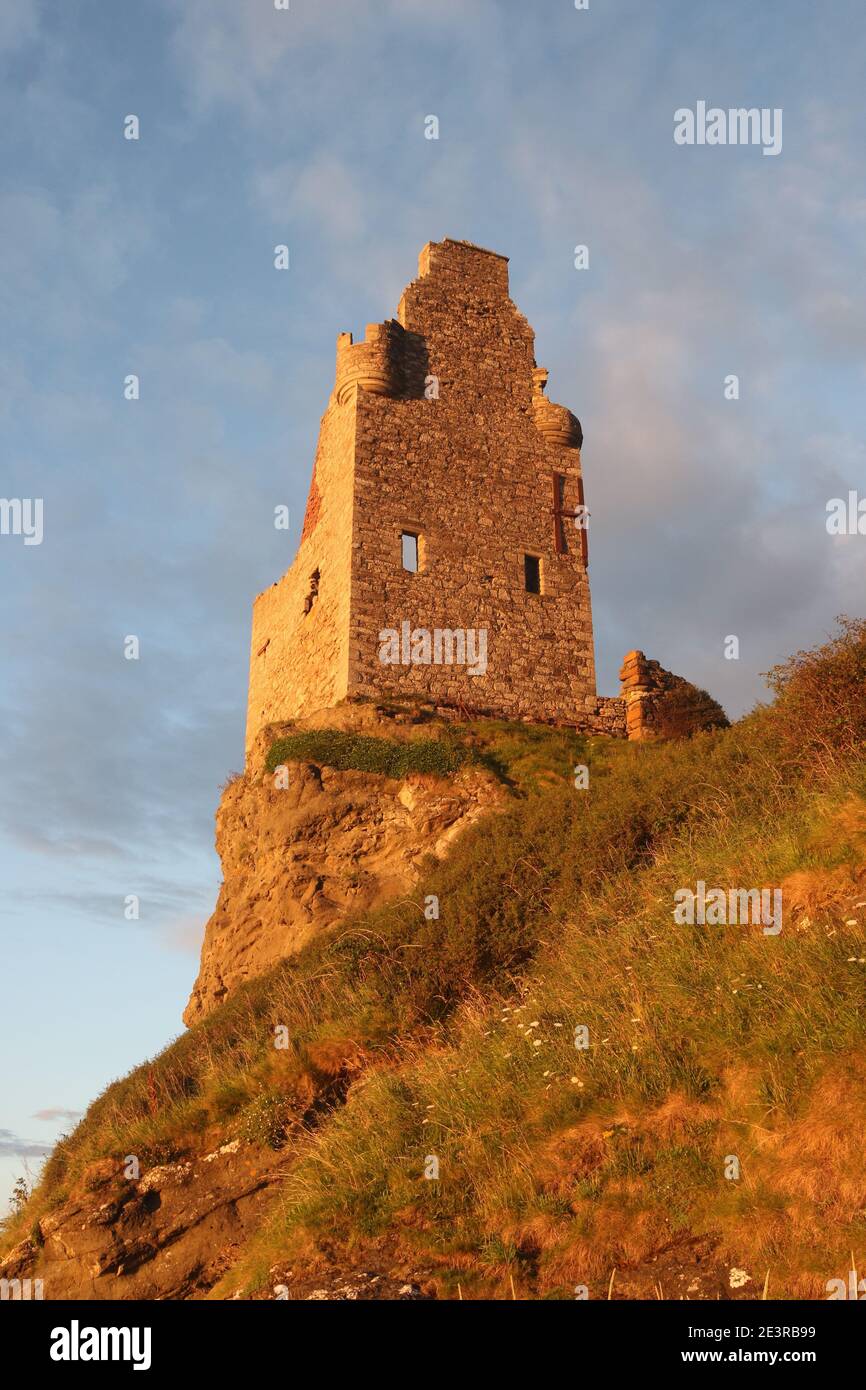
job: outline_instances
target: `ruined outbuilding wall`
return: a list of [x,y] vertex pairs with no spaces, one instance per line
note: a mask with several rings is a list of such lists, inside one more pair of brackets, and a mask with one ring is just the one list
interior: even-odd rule
[[625,708],[626,735],[630,741],[646,741],[651,739],[688,737],[700,731],[726,727],[728,720],[721,706],[704,691],[683,678],[664,669],[657,661],[648,659],[642,651],[634,650],[626,655],[620,672],[621,686],[621,703]]

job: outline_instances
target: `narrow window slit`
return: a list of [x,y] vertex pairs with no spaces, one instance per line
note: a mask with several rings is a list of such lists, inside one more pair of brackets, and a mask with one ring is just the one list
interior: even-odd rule
[[525,588],[528,593],[541,594],[541,564],[539,556],[524,554],[524,574]]

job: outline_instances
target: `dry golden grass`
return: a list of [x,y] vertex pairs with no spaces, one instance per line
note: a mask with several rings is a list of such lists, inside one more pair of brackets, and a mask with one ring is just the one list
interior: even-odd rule
[[[838,723],[846,678],[866,662],[866,628],[847,632],[858,650],[831,649],[831,694],[821,685],[821,654],[802,654],[780,683],[780,702],[727,730],[649,747],[577,742],[563,732],[478,723],[465,736],[516,790],[511,810],[465,835],[414,896],[352,922],[251,986],[155,1059],[109,1089],[54,1158],[23,1222],[32,1221],[96,1162],[139,1147],[152,1154],[259,1127],[264,1142],[282,1120],[286,1184],[273,1218],[216,1295],[265,1282],[276,1260],[352,1259],[384,1247],[435,1268],[443,1296],[477,1297],[570,1297],[574,1284],[590,1283],[595,1297],[615,1296],[668,1297],[677,1258],[748,1270],[750,1295],[815,1297],[854,1260],[866,1270],[866,1189],[861,1152],[866,1123],[866,906],[866,757],[862,739]],[[690,927],[673,923],[673,894],[699,879],[728,887],[783,886],[786,925],[776,938],[754,926]],[[590,791],[577,792],[567,774],[576,760],[590,765]],[[440,920],[428,923],[418,908],[430,891],[440,898]],[[274,1051],[273,1028],[290,1024],[291,1048]],[[810,728],[810,743],[793,749],[790,729]],[[590,1049],[575,1049],[575,1026],[589,1028]],[[439,1180],[424,1179],[426,1156],[439,1158]],[[731,1155],[740,1161],[740,1178],[725,1177]]]

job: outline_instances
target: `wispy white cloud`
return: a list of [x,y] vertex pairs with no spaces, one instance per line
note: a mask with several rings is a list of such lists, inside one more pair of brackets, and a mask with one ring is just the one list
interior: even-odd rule
[[[237,110],[246,120],[271,124],[286,104],[299,98],[326,104],[332,116],[350,120],[353,112],[367,118],[379,95],[366,84],[370,70],[398,78],[408,52],[421,67],[429,56],[422,46],[429,41],[451,41],[460,53],[485,58],[488,70],[494,66],[503,19],[495,0],[475,0],[470,8],[461,0],[343,0],[292,0],[290,9],[278,11],[259,0],[165,0],[175,21],[171,44],[177,70],[195,113],[206,116],[224,105]],[[481,89],[487,76],[481,69],[476,76]],[[390,55],[399,53],[389,69]]]
[[0,1157],[33,1158],[43,1158],[51,1152],[51,1145],[36,1141],[25,1139],[7,1129],[0,1129]]
[[291,227],[298,219],[312,224],[313,231],[335,241],[360,236],[366,229],[365,200],[360,178],[347,162],[334,154],[322,152],[314,155],[306,162],[287,162],[270,169],[260,169],[253,176],[253,193],[276,226]]
[[132,209],[115,184],[104,183],[85,187],[67,196],[32,184],[0,194],[0,221],[4,235],[4,264],[0,287],[0,307],[19,331],[37,322],[41,330],[68,338],[83,337],[101,321],[106,328],[111,319],[108,298],[130,278],[138,258],[150,242],[152,229],[146,209]]

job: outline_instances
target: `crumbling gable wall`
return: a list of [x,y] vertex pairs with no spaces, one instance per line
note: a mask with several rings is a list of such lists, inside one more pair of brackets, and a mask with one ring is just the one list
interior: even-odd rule
[[[581,535],[572,517],[563,519],[564,552],[555,547],[554,474],[562,478],[561,507],[574,513],[582,501],[578,421],[543,395],[546,374],[535,367],[532,330],[509,297],[506,259],[461,242],[427,245],[419,261],[419,277],[406,289],[386,342],[395,390],[386,394],[358,392],[355,454],[356,502],[354,519],[349,689],[351,693],[417,695],[513,717],[571,718],[596,696],[589,589]],[[470,676],[465,665],[381,664],[379,632],[400,629],[408,621],[411,631],[486,631],[486,670]],[[400,537],[403,530],[420,535],[421,567],[417,574],[402,570]],[[541,594],[525,591],[524,555],[540,560]]]

